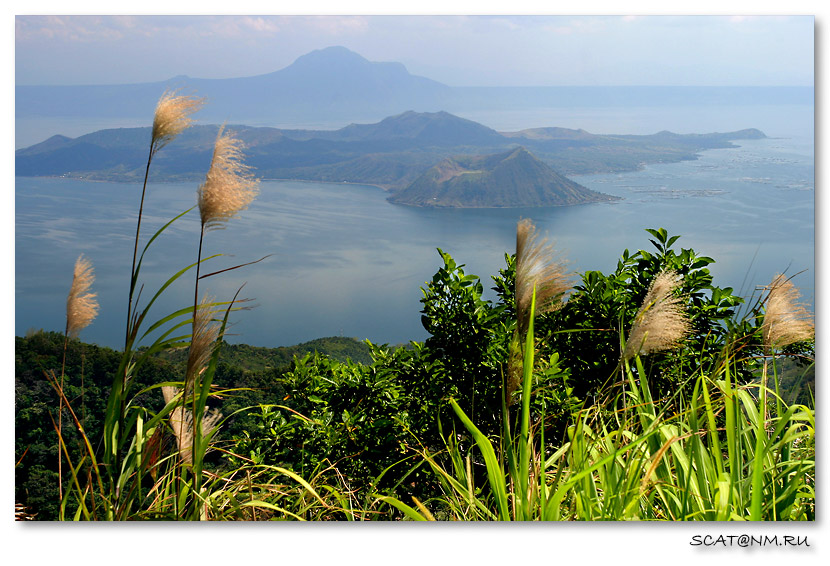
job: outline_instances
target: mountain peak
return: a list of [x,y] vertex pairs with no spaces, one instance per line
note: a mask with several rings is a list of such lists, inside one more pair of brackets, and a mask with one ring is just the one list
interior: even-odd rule
[[209,98],[210,103],[200,114],[200,120],[222,121],[231,116],[255,117],[258,121],[290,123],[380,119],[410,109],[422,111],[442,109],[451,95],[451,88],[434,80],[411,74],[400,62],[373,62],[346,47],[335,45],[312,51],[299,56],[289,65],[274,71],[247,77],[202,79],[179,76],[159,82],[130,85],[101,85],[66,87],[16,87],[15,116],[118,117],[146,118],[147,108],[152,110],[164,88],[181,88]]
[[511,151],[506,157],[506,159],[514,158],[525,158],[536,159],[524,146],[519,146]]
[[611,200],[615,198],[588,189],[558,174],[523,147],[518,147],[504,152],[490,155],[462,156],[446,159],[426,172],[404,189],[389,199],[391,202],[416,206],[474,208],[532,207],[562,206]]
[[476,122],[459,117],[444,111],[436,112],[416,112],[410,110],[384,119],[375,124],[352,124],[339,130],[339,137],[343,139],[358,140],[381,139],[405,139],[416,140],[422,144],[432,146],[447,146],[471,144],[488,145],[502,145],[505,139],[495,131]]
[[370,80],[371,75],[380,76],[385,80],[405,81],[417,78],[410,74],[402,63],[396,62],[376,62],[370,61],[361,55],[342,46],[332,46],[312,51],[299,57],[289,66],[275,73],[280,74],[304,76],[311,74],[324,74],[348,77],[354,75],[356,80]]
[[56,150],[69,144],[73,141],[72,138],[63,135],[57,134],[52,136],[44,141],[26,148],[23,148],[16,151],[16,155],[34,155],[43,152],[48,152]]
[[339,64],[362,65],[370,64],[370,62],[361,55],[342,46],[331,46],[321,49],[314,50],[299,57],[287,68],[298,66],[315,66],[321,63],[330,64],[335,63]]

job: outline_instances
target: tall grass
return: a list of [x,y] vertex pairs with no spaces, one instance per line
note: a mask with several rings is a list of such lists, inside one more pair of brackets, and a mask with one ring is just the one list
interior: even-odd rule
[[[67,299],[66,308],[66,323],[59,384],[60,388],[64,389],[64,384],[67,348],[69,339],[78,337],[81,330],[89,325],[97,315],[99,306],[95,298],[97,294],[89,292],[94,281],[94,270],[90,261],[81,255],[77,258],[74,268],[73,279]],[[61,446],[58,445],[58,492],[59,500],[63,499],[63,459]],[[63,426],[63,398],[59,397],[57,433],[60,438],[62,434]]]
[[[642,355],[676,347],[689,327],[674,294],[678,278],[667,272],[655,278],[623,346],[619,369],[623,385],[605,405],[585,406],[572,417],[565,442],[547,457],[543,415],[531,415],[529,401],[533,391],[535,289],[528,318],[522,368],[522,400],[518,434],[511,432],[508,417],[499,438],[486,437],[453,399],[448,401],[467,433],[445,435],[445,451],[436,454],[423,449],[421,454],[440,482],[443,494],[427,502],[414,501],[415,507],[388,495],[378,498],[413,520],[587,520],[712,520],[815,520],[815,410],[803,405],[789,405],[767,386],[765,362],[761,382],[739,385],[733,377],[745,336],[733,336],[723,349],[719,363],[710,368],[699,367],[668,399],[653,399]],[[813,330],[791,290],[777,280],[770,287],[763,333],[809,338]],[[474,468],[484,466],[487,483],[476,486]],[[798,330],[775,328],[775,324],[791,324],[797,319]],[[785,289],[786,301],[776,295],[776,290]]]
[[[257,182],[242,162],[241,143],[221,127],[206,180],[197,193],[202,226],[196,262],[176,271],[150,297],[146,304],[142,304],[141,265],[152,246],[166,230],[192,209],[180,213],[154,233],[139,252],[146,188],[153,156],[192,123],[191,114],[201,106],[202,100],[166,92],[158,103],[154,117],[149,154],[138,210],[127,306],[125,344],[120,363],[113,379],[104,419],[101,443],[89,438],[65,394],[62,372],[60,381],[52,374],[49,378],[59,397],[61,411],[65,406],[82,440],[81,457],[72,463],[60,420],[56,427],[61,452],[70,465],[71,489],[60,493],[60,519],[69,518],[66,513],[70,501],[77,510],[71,518],[87,520],[158,519],[203,519],[222,515],[239,503],[230,504],[228,479],[205,470],[205,457],[223,420],[218,412],[207,407],[209,397],[218,394],[212,382],[229,314],[240,308],[238,294],[225,303],[206,299],[150,322],[150,309],[171,285],[195,267],[194,297],[198,298],[199,280],[242,266],[237,266],[200,276],[200,264],[217,256],[202,258],[201,249],[206,229],[218,227],[248,205],[255,195]],[[184,347],[190,349],[184,382],[165,381],[134,392],[135,377],[144,363],[161,350]],[[67,307],[67,337],[74,334],[95,316],[90,294],[86,293],[91,281],[91,267],[85,263],[78,267]],[[138,398],[161,393],[165,396],[165,405],[157,414],[140,405]],[[298,477],[298,493],[312,486]],[[165,438],[174,438],[173,449],[165,451]],[[274,470],[274,475],[295,476],[288,470]],[[253,505],[248,492],[246,505]]]
[[[544,453],[543,427],[537,426],[535,435],[525,433],[528,411],[522,406],[522,431],[514,438],[507,431],[495,442],[483,435],[454,401],[449,401],[471,438],[480,458],[469,448],[462,448],[455,434],[447,439],[445,454],[422,454],[442,483],[443,495],[417,509],[396,500],[385,499],[413,519],[424,520],[436,516],[454,520],[708,520],[815,520],[815,411],[803,405],[788,406],[763,384],[735,385],[728,356],[715,372],[693,376],[685,411],[671,415],[660,410],[662,400],[652,398],[642,360],[636,355],[633,365],[623,364],[627,384],[625,405],[616,411],[587,408],[573,418],[566,442],[547,458]],[[471,460],[482,461],[487,473],[487,485],[475,486]],[[767,402],[772,396],[782,406],[780,413]],[[525,372],[525,384],[531,380],[530,372]]]

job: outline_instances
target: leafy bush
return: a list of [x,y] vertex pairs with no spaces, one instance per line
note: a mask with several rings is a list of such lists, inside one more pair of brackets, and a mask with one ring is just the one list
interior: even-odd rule
[[[729,329],[725,322],[735,315],[737,307],[743,303],[743,299],[733,294],[733,289],[716,287],[708,267],[715,260],[698,254],[692,249],[681,249],[678,254],[672,247],[680,236],[669,236],[664,228],[646,230],[655,238],[650,240],[657,251],[639,250],[632,254],[625,250],[612,273],[606,275],[598,271],[586,271],[562,310],[540,319],[537,328],[546,349],[559,352],[565,363],[579,379],[575,384],[576,394],[582,398],[595,395],[607,384],[617,368],[622,350],[620,337],[626,335],[654,277],[665,270],[671,270],[683,277],[679,292],[685,300],[686,312],[694,329],[681,350],[660,353],[648,357],[649,373],[654,394],[659,397],[668,396],[700,366],[711,367],[720,355]],[[752,368],[750,364],[740,368],[743,379],[747,379]]]
[[261,407],[253,428],[236,437],[234,450],[238,455],[229,455],[231,462],[238,464],[241,456],[259,464],[279,465],[293,470],[303,476],[323,465],[334,465],[346,484],[356,489],[376,485],[376,480],[386,468],[406,457],[405,443],[408,423],[407,402],[396,376],[383,362],[363,365],[349,361],[340,362],[321,355],[307,356],[295,360],[294,367],[282,376],[281,386],[286,390],[285,405],[266,405]]

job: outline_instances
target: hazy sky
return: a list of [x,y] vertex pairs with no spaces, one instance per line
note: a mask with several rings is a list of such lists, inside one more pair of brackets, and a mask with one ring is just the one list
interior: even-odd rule
[[412,72],[454,86],[539,85],[813,85],[814,20],[812,16],[638,16],[144,16],[37,16],[15,16],[15,84],[105,84],[159,81],[181,74],[203,79],[258,75],[281,69],[309,51],[333,45],[343,45],[374,61],[400,61]]

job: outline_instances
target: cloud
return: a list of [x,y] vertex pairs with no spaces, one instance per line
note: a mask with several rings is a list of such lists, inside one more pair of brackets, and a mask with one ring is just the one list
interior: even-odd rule
[[567,18],[553,18],[553,22],[544,26],[545,30],[552,33],[562,35],[589,34],[602,33],[607,27],[607,19],[603,17],[595,17],[589,18],[579,17]]
[[522,26],[516,21],[512,19],[504,17],[496,17],[490,20],[491,24],[496,26],[502,28],[512,31],[522,29]]
[[136,26],[131,17],[69,16],[18,16],[15,20],[16,41],[61,40],[75,42],[83,42],[104,41],[121,39]]
[[360,16],[335,16],[327,17],[322,16],[318,17],[303,17],[302,22],[315,30],[332,35],[342,35],[358,33],[362,34],[368,31],[370,26],[367,18]]
[[268,37],[289,31],[292,23],[283,17],[255,16],[212,16],[210,17],[191,17],[186,21],[178,22],[174,25],[167,25],[168,29],[176,28],[176,33],[182,33],[201,38],[212,37],[217,37],[225,39],[250,40],[260,37]]
[[274,33],[280,31],[281,27],[277,22],[272,19],[268,19],[261,17],[243,17],[240,21],[240,27],[246,28],[252,31],[260,33]]
[[173,34],[181,38],[213,37],[247,39],[258,36],[271,36],[278,33],[296,33],[303,30],[316,34],[333,35],[363,34],[369,30],[368,18],[359,16],[111,16],[17,16],[15,22],[16,42],[58,41],[81,42],[105,42],[139,37],[143,38],[168,37]]

